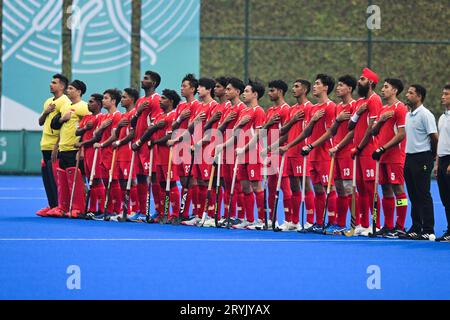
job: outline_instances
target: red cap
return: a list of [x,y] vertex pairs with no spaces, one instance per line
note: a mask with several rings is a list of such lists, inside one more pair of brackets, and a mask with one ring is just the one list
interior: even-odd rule
[[376,84],[378,83],[378,75],[368,68],[364,68],[362,74],[364,77],[372,81]]

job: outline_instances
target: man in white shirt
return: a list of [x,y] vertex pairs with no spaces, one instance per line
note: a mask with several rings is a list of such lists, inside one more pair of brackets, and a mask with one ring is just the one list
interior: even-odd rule
[[445,208],[448,227],[444,235],[437,239],[435,241],[450,242],[450,84],[448,84],[444,87],[441,100],[442,104],[445,108],[445,113],[440,118],[438,123],[439,133],[439,140],[437,150],[437,164],[435,170],[437,178],[441,200]]
[[420,85],[416,84],[410,86],[406,94],[407,101],[410,111],[406,116],[406,159],[404,169],[404,175],[409,197],[412,205],[411,209],[412,225],[406,235],[399,237],[416,240],[429,240],[430,236],[434,237],[434,219],[433,200],[430,192],[431,174],[438,141],[437,127],[434,115],[423,105],[426,95],[426,89]]

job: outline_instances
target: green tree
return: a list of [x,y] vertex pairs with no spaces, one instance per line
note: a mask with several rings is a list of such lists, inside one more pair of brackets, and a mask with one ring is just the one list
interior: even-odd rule
[[140,61],[141,57],[140,50],[140,45],[141,39],[140,32],[141,28],[142,0],[132,0],[132,20],[131,49],[131,58],[130,81],[130,86],[139,89],[140,87],[139,83],[140,81],[140,72],[141,66]]
[[73,12],[72,8],[73,0],[63,0],[63,4],[62,11],[63,9],[61,25],[62,35],[62,72],[68,79],[72,79],[72,27],[71,22],[72,20],[71,15]]

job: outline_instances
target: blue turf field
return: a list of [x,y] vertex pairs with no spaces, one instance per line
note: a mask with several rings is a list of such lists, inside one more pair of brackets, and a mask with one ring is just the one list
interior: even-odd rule
[[[162,225],[85,221],[36,217],[34,212],[46,204],[45,194],[39,177],[7,177],[0,177],[0,299],[234,299],[450,299],[450,244],[396,240],[359,238],[347,238],[340,236],[305,235],[255,231],[243,231]],[[435,204],[436,232],[440,236],[446,227],[444,212],[437,190],[437,185],[433,183],[432,188]],[[68,290],[66,284],[69,276],[66,272],[69,265],[78,265],[81,271],[81,290]],[[381,272],[381,290],[369,290],[367,286],[367,267],[377,265]]]

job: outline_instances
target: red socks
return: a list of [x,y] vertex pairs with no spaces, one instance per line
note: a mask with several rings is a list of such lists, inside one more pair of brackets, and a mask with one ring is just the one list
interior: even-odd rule
[[147,212],[147,202],[148,184],[145,182],[139,182],[136,187],[137,191],[137,198],[138,202],[139,210],[141,214],[146,214]]
[[244,197],[244,201],[246,217],[248,222],[253,223],[254,221],[254,204],[255,200],[254,193],[252,192],[248,193],[242,193]]
[[291,222],[295,224],[299,224],[300,208],[302,199],[301,196],[301,192],[293,192],[292,195],[291,203],[292,209]]
[[407,208],[408,202],[407,197],[405,193],[401,193],[403,194],[396,195],[396,208],[397,214],[396,227],[401,229],[403,230],[404,229],[407,212]]
[[392,229],[394,228],[394,220],[395,202],[395,198],[393,197],[388,197],[384,196],[382,202],[383,210],[385,219],[384,224],[387,228]]
[[258,219],[265,221],[265,214],[264,209],[265,211],[264,195],[264,191],[260,191],[255,193],[256,197],[256,202],[258,213]]
[[307,222],[311,224],[314,224],[314,218],[315,200],[313,191],[309,191],[305,193],[305,208],[307,212]]
[[170,189],[170,200],[172,208],[172,216],[176,218],[178,218],[180,209],[180,195],[178,187],[176,185]]
[[328,222],[329,224],[334,225],[336,224],[336,201],[337,195],[335,190],[331,190],[328,199],[328,206],[327,210]]
[[315,200],[316,218],[316,223],[320,225],[323,225],[324,221],[323,222],[324,215],[324,211],[326,199],[326,194],[324,193],[320,194],[316,194],[315,196]]
[[349,198],[350,200],[350,205],[351,203],[351,196],[345,197],[347,196],[338,196],[336,201],[337,207],[337,224],[341,227],[346,227],[347,213],[349,206]]

